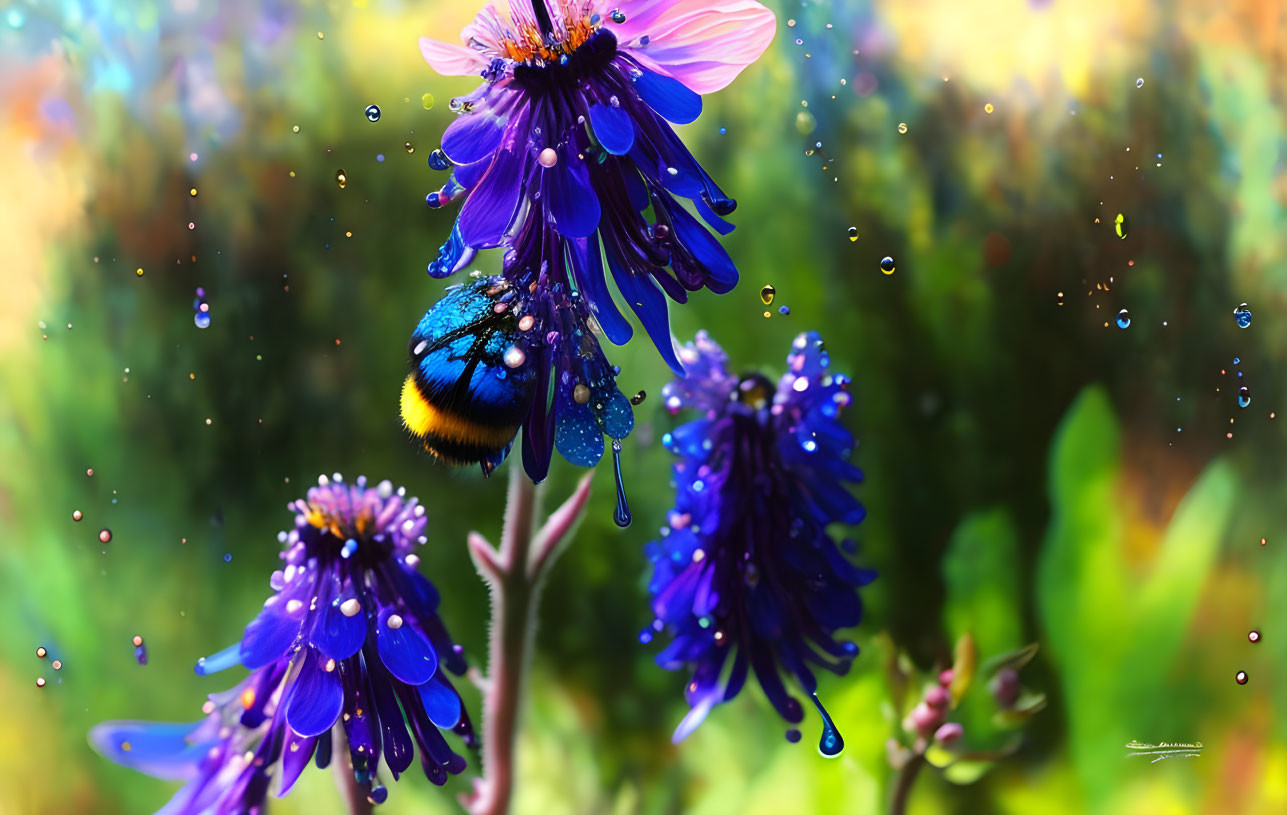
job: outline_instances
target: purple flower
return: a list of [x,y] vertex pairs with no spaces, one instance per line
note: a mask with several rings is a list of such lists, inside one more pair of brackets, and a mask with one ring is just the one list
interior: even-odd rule
[[[669,124],[693,122],[701,111],[701,94],[721,89],[766,49],[774,34],[774,14],[752,0],[526,0],[512,0],[508,17],[489,4],[462,33],[463,47],[421,38],[424,59],[442,75],[481,75],[484,83],[470,95],[451,100],[460,117],[448,127],[429,165],[453,172],[445,187],[425,199],[432,208],[465,198],[449,239],[428,272],[442,278],[466,267],[479,249],[504,248],[503,274],[521,296],[512,313],[534,317],[524,337],[516,343],[535,372],[530,411],[524,420],[524,466],[533,480],[544,479],[554,445],[572,463],[590,467],[602,456],[605,418],[598,398],[573,399],[588,384],[617,394],[614,370],[599,347],[598,332],[620,345],[630,339],[633,329],[611,300],[604,263],[618,290],[675,372],[683,373],[670,333],[666,297],[683,304],[692,290],[730,291],[738,279],[733,262],[702,221],[723,235],[733,228],[723,217],[735,207],[676,136]],[[545,400],[551,373],[556,387],[552,403]]]
[[280,775],[278,796],[285,795],[311,758],[322,768],[331,760],[332,730],[341,721],[358,787],[377,803],[388,795],[375,774],[381,756],[395,779],[412,764],[416,746],[427,778],[440,785],[467,766],[449,746],[438,728],[454,730],[472,745],[473,729],[456,691],[438,664],[462,674],[465,662],[437,614],[438,596],[435,587],[416,571],[415,545],[424,544],[425,509],[386,481],[371,489],[363,477],[350,487],[337,474],[288,507],[295,513],[295,529],[280,535],[286,567],[273,573],[270,583],[276,592],[246,629],[242,642],[197,663],[196,672],[203,676],[240,664],[252,673],[229,692],[212,695],[202,710],[208,717],[192,725],[110,721],[94,728],[90,740],[106,757],[149,774],[189,781],[162,812],[176,814],[261,812],[273,776]]
[[736,696],[751,670],[778,713],[792,724],[803,720],[802,706],[785,687],[782,676],[793,677],[818,708],[825,724],[820,750],[836,756],[844,745],[816,695],[815,665],[843,675],[857,652],[856,644],[834,638],[838,630],[859,624],[862,607],[857,588],[873,580],[875,573],[855,567],[826,532],[831,523],[857,524],[866,514],[843,483],[861,481],[861,472],[847,460],[855,440],[837,419],[840,409],[849,404],[848,377],[828,372],[829,359],[816,332],[798,336],[788,357],[788,370],[776,387],[758,373],[739,378],[727,373],[727,356],[703,331],[681,354],[690,376],[666,385],[662,400],[672,412],[693,408],[699,417],[665,435],[664,444],[679,458],[674,467],[677,498],[662,538],[645,549],[655,569],[649,586],[655,622],[640,638],[649,641],[653,631],[671,630],[674,639],[656,658],[664,668],[692,670],[685,696],[692,708],[673,735],[677,742],[693,732],[714,705]]

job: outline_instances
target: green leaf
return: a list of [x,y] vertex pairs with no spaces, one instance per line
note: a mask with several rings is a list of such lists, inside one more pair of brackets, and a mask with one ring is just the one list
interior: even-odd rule
[[960,760],[953,763],[942,771],[942,776],[951,783],[959,785],[967,785],[975,783],[994,766],[994,762]]

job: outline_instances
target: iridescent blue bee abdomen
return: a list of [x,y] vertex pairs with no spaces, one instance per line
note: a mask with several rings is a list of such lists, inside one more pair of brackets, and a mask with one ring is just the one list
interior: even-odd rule
[[480,462],[486,472],[503,460],[531,406],[535,375],[524,340],[516,292],[503,277],[482,277],[451,290],[422,317],[409,343],[414,368],[404,382],[400,411],[406,428],[420,440],[427,451],[453,464]]

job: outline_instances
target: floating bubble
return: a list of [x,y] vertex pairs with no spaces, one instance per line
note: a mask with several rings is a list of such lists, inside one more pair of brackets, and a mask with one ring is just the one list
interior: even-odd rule
[[194,324],[199,328],[203,329],[208,328],[211,323],[211,315],[207,312],[198,311],[194,316]]
[[1141,77],[1136,80],[1135,84],[1136,88],[1142,88],[1145,80]]
[[1254,643],[1258,643],[1261,638],[1260,632],[1256,630],[1249,631],[1248,638],[1249,642]]
[[112,539],[112,534],[111,530],[105,527],[106,528],[101,529],[98,535],[100,542],[104,544],[110,543]]
[[409,141],[404,143],[404,147],[405,151],[409,154],[414,153],[415,148]]
[[1246,302],[1244,302],[1234,309],[1233,313],[1237,327],[1246,329],[1250,326],[1252,319],[1252,314]]
[[365,113],[366,117],[371,123],[378,122],[381,116],[381,110],[378,105],[373,104],[366,106]]
[[895,270],[895,263],[893,257],[887,256],[880,261],[880,268],[883,273],[887,275],[893,274]]
[[990,114],[994,112],[994,107],[991,103],[987,103],[984,107],[986,113]]
[[775,287],[770,284],[764,285],[760,291],[760,299],[765,305],[769,305],[773,302],[776,292]]
[[1127,235],[1127,227],[1126,218],[1123,213],[1118,213],[1115,217],[1114,221],[1115,227],[1115,232],[1120,239],[1124,239]]
[[347,182],[347,177],[343,169],[337,169],[335,176],[336,182],[340,189],[345,189]]
[[60,660],[52,660],[51,667],[55,670],[61,670],[62,664]]
[[790,308],[784,305],[779,308],[779,314],[786,315],[790,314]]
[[847,230],[847,234],[848,238],[851,242],[855,242],[859,239],[859,234],[858,230],[856,226],[851,226]]
[[1247,386],[1243,386],[1238,389],[1237,402],[1239,407],[1244,409],[1250,405],[1251,399],[1249,389]]
[[526,360],[526,356],[524,351],[516,346],[512,346],[503,354],[503,360],[506,366],[510,368],[516,368],[522,365]]
[[136,276],[142,277],[144,273],[144,268],[140,267],[136,269]]
[[618,9],[613,9],[609,15],[612,21],[617,24],[623,24],[626,20],[626,15]]
[[431,93],[427,92],[421,96],[421,102],[423,109],[428,110],[433,108],[435,101],[434,97]]
[[428,166],[432,169],[440,171],[447,170],[452,166],[450,161],[440,147],[430,152],[427,160]]
[[44,646],[39,646],[36,650],[36,654],[38,658],[44,658],[47,654],[47,650]]
[[36,680],[36,686],[39,688],[43,688],[46,684],[46,680],[42,677],[38,677]]
[[83,513],[79,510],[74,510],[72,514],[72,519],[77,522],[81,521],[83,517]]
[[763,311],[763,316],[766,320],[767,319],[771,318],[771,312],[767,311]]
[[801,731],[792,727],[785,732],[785,737],[787,741],[794,744],[799,742],[802,737]]
[[904,122],[899,122],[897,129],[900,134],[906,134],[908,131],[908,125]]
[[1119,311],[1119,312],[1116,318],[1116,324],[1119,329],[1125,329],[1130,326],[1131,320],[1128,310],[1124,308]]
[[1245,671],[1238,671],[1235,676],[1235,681],[1240,685],[1245,685],[1249,678]]
[[726,135],[727,131],[726,127],[721,126],[718,130],[719,134],[722,135]]
[[94,475],[94,471],[92,467],[91,468],[87,468],[86,473],[87,477],[91,477]]
[[630,399],[631,404],[636,406],[645,401],[647,395],[645,390],[641,389],[634,395]]

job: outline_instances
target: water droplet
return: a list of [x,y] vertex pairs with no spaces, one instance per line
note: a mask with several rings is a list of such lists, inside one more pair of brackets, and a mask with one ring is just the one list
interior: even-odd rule
[[512,369],[520,366],[526,361],[526,356],[524,351],[516,346],[512,346],[503,354],[503,360],[506,366]]
[[1251,402],[1250,392],[1248,386],[1241,386],[1238,391],[1237,403],[1240,408],[1245,408],[1249,406]]
[[381,116],[381,111],[378,105],[373,104],[366,106],[365,113],[366,117],[371,123],[378,122]]
[[626,20],[626,15],[618,9],[613,9],[610,13],[611,21],[617,24],[623,24]]
[[1127,235],[1127,227],[1126,218],[1123,213],[1118,213],[1115,217],[1114,221],[1115,227],[1115,232],[1120,239],[1124,239]]
[[632,405],[637,406],[646,400],[646,391],[642,389],[629,399]]
[[858,230],[856,226],[850,226],[847,230],[848,237],[851,242],[855,242],[859,239],[859,234]]
[[1249,631],[1248,638],[1249,642],[1256,643],[1260,641],[1261,637],[1260,632],[1256,630]]
[[537,158],[538,162],[542,167],[549,168],[555,166],[558,161],[558,154],[552,147],[546,147],[540,151]]
[[446,170],[451,167],[451,163],[440,147],[430,152],[427,160],[428,166],[432,169],[440,171]]
[[1252,317],[1251,311],[1245,302],[1236,307],[1233,313],[1236,323],[1239,328],[1247,328],[1251,325]]
[[646,627],[638,634],[638,641],[642,644],[647,644],[651,643],[654,637],[654,634],[650,627]]
[[1142,88],[1145,80],[1141,77],[1136,80],[1135,84],[1136,88]]
[[986,113],[990,114],[994,112],[994,106],[990,103],[986,103],[984,109]]
[[779,314],[786,315],[790,314],[790,308],[784,305],[779,308]]
[[404,143],[404,147],[405,151],[409,154],[414,153],[415,148],[409,141]]
[[433,108],[435,101],[434,97],[431,93],[427,92],[421,96],[421,102],[423,109],[428,110]]
[[726,127],[721,126],[718,131],[720,135],[726,135],[727,131]]
[[224,562],[229,563],[231,562],[232,558],[232,557],[231,553],[225,553],[224,557],[223,555]]
[[43,688],[46,684],[46,680],[42,677],[38,677],[36,680],[36,686],[39,688]]
[[617,503],[614,515],[614,521],[620,528],[628,527],[632,519],[627,502],[621,470],[620,452],[622,448],[620,440],[612,439],[612,445],[617,496]]
[[880,267],[883,273],[887,275],[893,274],[895,270],[895,263],[893,257],[887,256],[880,261]]
[[51,667],[55,670],[61,670],[62,664],[60,660],[55,660],[51,663]]
[[828,713],[815,692],[811,698],[823,721],[823,731],[819,743],[819,753],[825,757],[832,758],[839,756],[844,748],[844,742]]
[[799,742],[802,737],[801,731],[792,727],[785,732],[785,737],[787,741],[794,744]]
[[203,329],[208,327],[211,323],[211,318],[208,312],[197,312],[194,316],[194,324],[199,328]]
[[111,530],[105,527],[106,528],[101,529],[98,535],[100,542],[104,544],[110,543],[112,539],[112,534]]
[[904,122],[899,122],[897,129],[900,134],[906,134],[908,130],[908,125]]
[[347,183],[347,177],[343,169],[338,169],[335,176],[336,182],[341,189],[345,188]]
[[765,305],[769,305],[773,302],[776,292],[775,287],[770,284],[765,284],[760,291],[760,299]]
[[72,514],[73,520],[77,522],[81,521],[83,517],[83,513],[79,510],[74,510]]
[[1247,682],[1249,677],[1245,671],[1238,671],[1235,676],[1235,681],[1240,685],[1245,685]]
[[36,650],[36,654],[38,658],[43,658],[47,655],[47,651],[45,647],[39,646]]
[[1119,329],[1125,329],[1129,327],[1131,323],[1131,319],[1127,309],[1121,309],[1116,318],[1116,324]]

